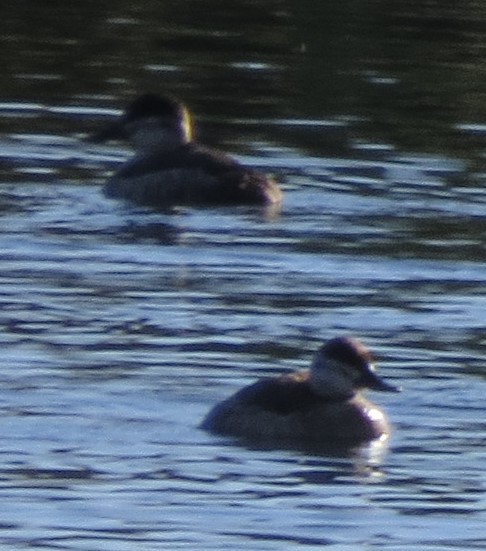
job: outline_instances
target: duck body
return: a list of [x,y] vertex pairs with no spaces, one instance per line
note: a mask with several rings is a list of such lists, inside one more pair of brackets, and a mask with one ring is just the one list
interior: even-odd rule
[[[352,445],[377,439],[386,440],[391,432],[391,426],[383,410],[365,398],[358,389],[366,387],[393,392],[399,389],[384,382],[369,370],[368,359],[355,358],[362,364],[357,364],[361,372],[350,370],[344,372],[344,378],[337,372],[337,367],[346,365],[346,349],[361,344],[353,339],[333,339],[317,353],[311,369],[260,380],[242,389],[213,408],[201,424],[202,428],[211,432],[239,437],[246,440],[262,442],[295,442],[310,445]],[[337,351],[340,347],[345,355],[339,361],[329,356],[333,346]],[[356,348],[360,353],[364,353],[365,348]],[[319,381],[321,371],[327,372]],[[354,357],[348,356],[349,362]]]
[[327,443],[358,443],[388,436],[390,432],[390,425],[383,411],[371,402],[360,395],[345,399],[323,399],[309,388],[307,377],[299,372],[272,379],[263,379],[241,390],[215,407],[204,420],[202,428],[216,433],[230,435],[257,441],[287,441],[298,440],[312,444]]
[[281,202],[282,194],[276,183],[270,178],[258,172],[244,167],[228,155],[194,143],[188,143],[171,150],[161,150],[138,156],[130,161],[107,182],[103,192],[109,197],[128,200],[138,204],[162,208],[167,206],[180,205],[269,205]]
[[108,197],[123,199],[142,205],[162,208],[180,205],[266,205],[279,204],[282,200],[282,192],[273,178],[243,165],[225,153],[201,145],[194,141],[190,113],[183,104],[171,98],[164,98],[147,93],[130,104],[121,119],[105,131],[98,135],[98,141],[123,138],[128,139],[136,149],[136,156],[109,179],[103,190]]

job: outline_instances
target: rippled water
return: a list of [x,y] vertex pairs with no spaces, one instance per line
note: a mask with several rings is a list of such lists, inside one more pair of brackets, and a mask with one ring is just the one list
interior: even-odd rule
[[[52,74],[51,56],[36,69],[41,81],[38,101],[28,70],[9,73],[10,94],[1,103],[0,186],[0,318],[3,361],[1,373],[0,541],[3,547],[79,550],[168,549],[329,549],[443,550],[484,549],[486,542],[484,379],[485,314],[484,121],[478,113],[449,122],[433,118],[439,140],[424,147],[421,135],[406,148],[398,130],[393,139],[375,131],[381,121],[390,120],[389,105],[373,107],[374,130],[366,130],[357,112],[364,92],[358,89],[352,103],[342,97],[347,116],[309,116],[307,102],[286,109],[287,95],[275,95],[276,112],[262,116],[262,104],[220,117],[211,112],[218,100],[207,92],[199,98],[202,132],[246,162],[277,174],[287,194],[280,214],[250,208],[182,209],[166,214],[136,208],[103,198],[100,183],[130,154],[121,144],[100,148],[83,139],[118,110],[134,86],[131,64],[122,72],[119,53],[111,57],[106,71],[124,78],[119,97],[96,88],[96,63],[76,100],[59,99],[40,76]],[[341,333],[357,335],[376,352],[383,376],[403,388],[402,394],[370,396],[387,410],[396,430],[388,452],[381,458],[365,453],[347,457],[293,450],[253,449],[199,430],[198,423],[213,404],[258,377],[307,366],[313,352],[324,339]],[[196,97],[194,70],[183,65],[183,54],[196,57],[203,44],[164,42],[167,57],[181,64],[169,72],[155,53],[148,53],[145,68],[150,76],[166,70],[176,88]],[[274,68],[268,61],[282,35],[264,34],[275,24],[264,19],[244,72],[271,81]],[[204,63],[199,78],[208,86],[211,69],[224,71],[230,61],[218,58]],[[398,79],[384,82],[404,93],[399,64],[379,69]],[[216,11],[216,27],[234,31],[235,20]],[[241,68],[241,55],[228,47],[228,35],[220,35],[230,60]],[[149,2],[136,13],[140,21],[148,21],[157,7]],[[462,18],[464,42],[481,31]],[[129,24],[112,11],[109,30]],[[56,66],[71,88],[75,84],[67,66]],[[220,104],[225,108],[238,100],[225,90]],[[299,20],[289,16],[278,30],[287,32]],[[195,15],[188,13],[170,31],[180,30]],[[415,35],[407,38],[415,45],[424,44]],[[30,100],[20,92],[27,82]],[[395,24],[407,15],[397,10]],[[429,134],[434,124],[423,122]]]

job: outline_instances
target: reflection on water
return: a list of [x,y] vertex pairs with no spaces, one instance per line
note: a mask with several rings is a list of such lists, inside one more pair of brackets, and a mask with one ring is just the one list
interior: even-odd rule
[[[482,549],[484,545],[484,330],[486,306],[484,292],[484,105],[481,80],[484,4],[475,0],[437,5],[406,1],[361,3],[263,2],[126,2],[86,1],[56,4],[27,1],[1,8],[3,91],[0,106],[0,245],[3,260],[0,281],[2,363],[0,393],[2,460],[1,466],[0,539],[4,546],[79,549],[280,549],[285,541],[297,548],[376,549]],[[330,336],[343,333],[362,337],[376,353],[386,378],[403,387],[402,395],[379,397],[395,428],[389,450],[361,449],[353,457],[307,450],[253,449],[197,429],[208,408],[256,378],[302,368],[317,345]],[[182,210],[159,214],[107,200],[99,190],[106,176],[131,154],[120,146],[97,148],[82,139],[139,92],[175,92],[196,111],[201,140],[228,150],[249,164],[276,174],[287,191],[282,213],[270,219],[254,208]]]
[[[247,442],[227,437],[221,439],[222,442],[243,446],[247,449],[261,452],[265,451],[270,452],[291,450],[297,453],[317,457],[333,458],[338,461],[347,460],[341,464],[346,466],[350,473],[354,473],[358,477],[363,480],[370,478],[376,478],[384,476],[382,468],[389,450],[389,440],[386,438],[378,439],[359,445],[351,447],[336,446],[330,445],[305,445],[294,442],[270,441],[262,442]],[[336,473],[327,473],[325,477],[334,476]],[[312,482],[318,482],[317,478]]]

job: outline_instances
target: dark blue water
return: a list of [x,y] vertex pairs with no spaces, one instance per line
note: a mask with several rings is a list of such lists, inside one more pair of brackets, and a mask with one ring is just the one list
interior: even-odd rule
[[[442,550],[482,549],[486,546],[484,453],[485,333],[485,104],[480,69],[486,11],[480,2],[433,6],[404,2],[317,6],[309,2],[239,2],[231,6],[214,2],[147,2],[137,5],[107,2],[19,3],[4,13],[2,41],[5,72],[0,107],[0,328],[3,359],[0,375],[0,541],[4,547],[79,550],[225,549]],[[198,429],[199,422],[212,405],[258,377],[306,367],[320,342],[341,333],[358,336],[376,353],[381,374],[404,389],[400,395],[370,395],[389,412],[395,431],[388,451],[368,449],[351,458],[293,450],[250,449]],[[108,200],[100,193],[103,180],[131,154],[121,143],[99,148],[85,140],[139,92],[167,90],[184,98],[196,112],[201,138],[278,177],[287,195],[280,214],[247,208],[183,209],[164,215]]]

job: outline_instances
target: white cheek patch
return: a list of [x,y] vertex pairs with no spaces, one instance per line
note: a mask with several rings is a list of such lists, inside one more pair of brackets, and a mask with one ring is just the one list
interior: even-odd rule
[[340,362],[333,361],[324,369],[315,369],[312,373],[311,384],[315,391],[324,396],[330,396],[347,395],[353,391],[353,379],[356,375],[355,371]]
[[156,117],[146,117],[142,119],[128,123],[126,128],[135,149],[145,152],[160,148],[177,146],[191,141],[193,132],[191,116],[185,108],[179,121],[169,121]]
[[158,148],[168,146],[174,146],[181,142],[176,129],[162,125],[160,119],[155,117],[151,118],[146,118],[140,121],[131,123],[126,127],[130,136],[130,140],[136,150],[146,153]]

